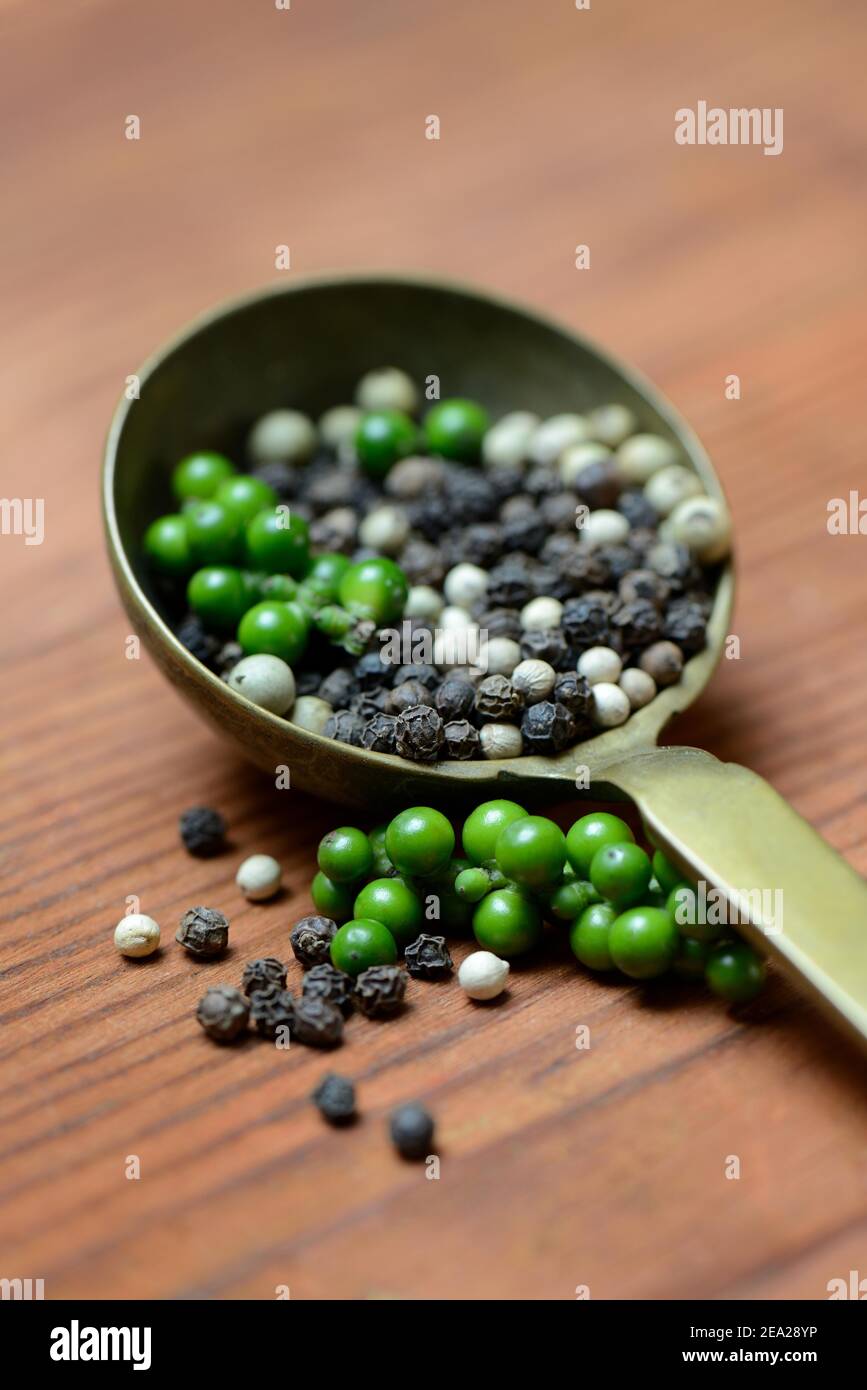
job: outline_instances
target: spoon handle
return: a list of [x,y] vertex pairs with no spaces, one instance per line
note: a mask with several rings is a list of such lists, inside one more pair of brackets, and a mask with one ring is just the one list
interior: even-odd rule
[[815,1001],[864,1046],[867,1041],[867,883],[760,777],[739,765],[723,763],[702,750],[678,747],[655,749],[604,768],[600,778],[636,802],[651,840],[691,879],[725,895],[720,909],[746,939],[798,980]]

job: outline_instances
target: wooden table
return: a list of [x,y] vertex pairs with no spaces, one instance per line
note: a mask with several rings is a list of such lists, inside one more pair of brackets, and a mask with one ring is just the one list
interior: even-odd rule
[[[562,959],[518,971],[506,1003],[474,1009],[455,987],[415,986],[406,1018],[387,1027],[351,1020],[337,1066],[357,1078],[364,1118],[352,1133],[329,1132],[306,1098],[330,1061],[304,1048],[215,1050],[191,1018],[203,981],[236,976],[244,959],[287,950],[288,925],[306,911],[316,839],[335,818],[334,808],[274,788],[216,743],[143,660],[125,658],[126,626],[107,571],[98,519],[97,470],[107,419],[128,374],[165,335],[218,298],[273,279],[275,246],[289,244],[292,274],[335,267],[404,267],[453,274],[534,301],[634,360],[669,394],[701,433],[729,490],[739,534],[738,660],[724,663],[707,696],[673,733],[766,775],[859,870],[867,869],[863,776],[867,663],[866,538],[827,534],[826,502],[862,484],[865,447],[864,126],[851,95],[863,86],[864,7],[853,0],[818,10],[804,0],[735,0],[723,7],[599,0],[585,13],[560,3],[292,0],[291,10],[219,0],[132,6],[101,0],[53,11],[4,0],[4,330],[3,489],[11,497],[45,498],[45,544],[0,538],[4,616],[3,878],[0,1275],[45,1278],[47,1296],[271,1298],[282,1284],[296,1297],[572,1299],[581,1284],[595,1297],[826,1297],[827,1281],[867,1267],[867,1133],[862,1061],[778,978],[745,1018],[694,992],[626,988],[589,978]],[[697,103],[784,108],[785,152],[676,145],[673,112]],[[418,1095],[438,1116],[439,1181],[392,1155],[383,1128],[389,1107]],[[171,942],[176,919],[192,902],[219,904],[232,916],[235,951],[225,968],[195,966]],[[188,859],[175,836],[178,811],[194,802],[222,806],[231,821],[232,853],[209,864]],[[123,963],[110,940],[130,894],[163,924],[168,949],[148,964]],[[246,906],[232,883],[240,856],[270,850],[285,863],[291,892],[274,906]],[[427,115],[440,115],[441,140],[424,139]],[[590,269],[574,269],[576,244],[591,247]],[[141,140],[124,138],[127,116],[140,117]],[[590,1026],[590,1050],[573,1045],[580,1024]],[[726,399],[728,375],[740,377],[741,399]],[[129,1155],[140,1157],[140,1180],[125,1177]]]

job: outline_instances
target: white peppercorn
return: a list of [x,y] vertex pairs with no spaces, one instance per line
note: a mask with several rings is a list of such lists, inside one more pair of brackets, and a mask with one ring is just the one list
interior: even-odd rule
[[353,405],[340,405],[327,410],[320,418],[318,424],[320,438],[325,446],[337,452],[344,452],[347,447],[354,448],[354,440],[363,412]]
[[236,874],[236,884],[247,899],[251,901],[263,901],[274,896],[280,890],[282,875],[281,865],[272,856],[261,854],[254,854],[243,861]]
[[727,507],[717,499],[707,496],[688,498],[676,506],[668,519],[667,532],[669,538],[687,547],[701,564],[712,564],[722,559],[729,552],[731,536],[731,522]]
[[593,704],[592,717],[595,724],[601,728],[612,728],[623,724],[627,719],[631,711],[628,695],[618,685],[607,682],[600,682],[592,687]]
[[643,707],[652,701],[657,693],[656,683],[649,673],[637,667],[630,667],[622,672],[618,683],[620,687],[626,694],[633,711]]
[[418,618],[426,621],[435,622],[443,611],[444,603],[442,595],[430,585],[416,585],[410,587],[404,609],[404,618]]
[[156,921],[149,916],[139,913],[125,915],[118,923],[114,932],[114,945],[121,954],[130,958],[142,958],[150,955],[157,950],[160,944],[160,928]]
[[296,699],[291,714],[291,722],[300,728],[319,734],[323,734],[327,723],[334,711],[332,705],[327,701],[317,696],[301,696]]
[[469,563],[461,563],[450,570],[446,575],[443,586],[443,590],[448,604],[467,609],[484,597],[488,586],[489,578],[488,573],[480,567]]
[[527,706],[547,699],[553,689],[557,676],[555,669],[547,661],[530,658],[519,663],[511,673],[511,683],[522,695]]
[[631,483],[645,484],[651,476],[662,468],[676,462],[678,456],[676,448],[667,440],[660,436],[648,433],[634,435],[622,444],[617,451],[617,459],[624,477]]
[[582,653],[577,662],[577,671],[593,686],[602,683],[618,683],[622,670],[622,660],[619,654],[608,646],[596,646],[588,649]]
[[445,631],[462,631],[472,625],[472,618],[466,608],[450,604],[441,609],[438,626]]
[[443,465],[440,459],[418,456],[410,456],[396,462],[387,475],[383,485],[386,492],[403,500],[407,500],[417,497],[430,487],[437,485],[443,476]]
[[620,512],[604,508],[590,512],[578,532],[581,544],[591,549],[624,543],[629,535],[630,527],[628,519]]
[[252,428],[248,437],[247,446],[249,455],[255,463],[282,462],[303,463],[312,455],[317,443],[317,431],[312,421],[301,412],[290,409],[279,409],[263,415]]
[[644,496],[660,516],[667,517],[680,502],[703,493],[702,484],[696,473],[680,464],[671,464],[662,468],[649,479],[644,489]]
[[245,657],[232,669],[227,678],[228,685],[253,703],[275,714],[282,715],[291,707],[295,699],[295,679],[292,671],[286,662],[275,656],[263,653]]
[[485,465],[493,467],[518,468],[526,461],[530,442],[541,422],[539,416],[530,411],[513,411],[502,417],[485,434],[482,445],[482,460]]
[[418,389],[412,379],[401,369],[393,367],[384,367],[369,371],[360,380],[355,391],[355,401],[362,411],[380,411],[395,410],[410,414],[416,411],[419,401]]
[[533,433],[529,442],[528,451],[531,461],[538,464],[554,464],[567,447],[588,439],[589,431],[586,419],[578,414],[564,413],[547,418]]
[[636,428],[637,420],[632,410],[622,404],[610,403],[598,407],[590,412],[587,418],[592,437],[609,446],[615,447],[622,443]]
[[510,963],[487,951],[475,951],[466,957],[458,970],[458,982],[470,999],[481,1001],[492,999],[501,994],[505,988],[510,971]]
[[563,606],[559,600],[543,596],[531,600],[521,609],[520,616],[521,626],[524,631],[544,631],[559,628],[562,616]]
[[608,464],[614,457],[610,448],[599,442],[589,441],[571,445],[563,451],[558,462],[558,472],[565,488],[575,488],[580,474],[591,465]]
[[403,547],[409,535],[410,527],[408,517],[402,508],[390,505],[385,505],[372,509],[359,524],[358,535],[360,544],[386,555],[396,556]]
[[506,637],[493,637],[481,647],[478,659],[479,668],[489,675],[501,675],[510,676],[521,659],[521,650],[518,642]]
[[517,725],[505,723],[490,723],[482,726],[480,730],[480,744],[483,757],[492,760],[519,757],[523,749],[523,741],[520,729]]

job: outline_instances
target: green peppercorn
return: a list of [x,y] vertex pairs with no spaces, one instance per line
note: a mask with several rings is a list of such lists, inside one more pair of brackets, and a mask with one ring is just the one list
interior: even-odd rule
[[245,525],[258,513],[264,509],[276,507],[278,499],[274,489],[261,479],[248,475],[239,474],[225,479],[216,490],[215,499],[235,515],[241,524]]
[[323,603],[332,603],[336,600],[342,578],[350,567],[350,562],[347,556],[336,552],[329,552],[312,557],[305,578],[305,582],[315,581],[323,598]]
[[241,523],[229,509],[214,500],[201,500],[184,509],[191,552],[199,566],[231,564],[237,562],[241,557],[243,548]]
[[429,451],[449,459],[469,463],[477,461],[480,455],[482,440],[489,424],[487,412],[477,403],[467,399],[451,398],[440,402],[431,408],[424,419],[424,432]]
[[655,850],[652,859],[652,871],[663,893],[667,895],[683,881],[681,873],[667,858],[660,850]]
[[194,563],[189,538],[186,516],[179,514],[169,514],[154,521],[146,530],[143,541],[143,549],[154,569],[161,574],[170,577],[182,577],[188,574]]
[[474,904],[481,900],[492,888],[491,879],[485,870],[480,867],[471,867],[461,871],[455,879],[454,888],[457,895],[461,898]]
[[609,948],[613,962],[623,973],[635,979],[647,979],[663,974],[672,964],[677,953],[679,937],[675,923],[666,910],[650,907],[634,907],[618,915],[610,927]]
[[202,451],[188,455],[177,464],[172,473],[172,489],[176,498],[182,502],[192,499],[210,499],[214,497],[221,484],[235,473],[234,465],[222,454],[211,451]]
[[291,666],[302,654],[306,646],[308,626],[302,611],[292,604],[278,601],[265,601],[252,607],[245,613],[238,626],[237,640],[246,655],[267,654],[279,657]]
[[574,923],[570,931],[570,946],[577,959],[590,969],[597,971],[607,971],[614,968],[610,950],[610,929],[617,916],[617,910],[612,904],[599,902],[589,905]]
[[576,873],[585,878],[589,876],[590,864],[596,852],[605,846],[629,841],[634,843],[634,836],[628,825],[620,818],[611,814],[597,812],[586,815],[573,824],[566,836],[566,851],[570,862]]
[[441,928],[452,934],[463,934],[471,929],[475,905],[459,895],[455,886],[459,875],[471,867],[465,859],[455,856],[432,875],[418,879],[414,884],[415,890],[423,901],[426,920],[431,923],[438,923]]
[[524,954],[538,944],[542,936],[542,924],[538,910],[528,897],[515,889],[507,888],[489,892],[475,908],[472,924],[474,934],[479,945],[505,960]]
[[408,944],[416,939],[424,926],[424,917],[421,900],[409,885],[399,878],[383,877],[371,881],[362,888],[355,900],[352,916],[357,919],[371,919],[380,922],[389,929],[396,942],[400,945]]
[[708,984],[712,991],[725,1001],[734,1004],[743,1004],[749,1002],[759,994],[765,981],[765,966],[758,956],[745,942],[722,942],[711,950],[706,966],[705,975]]
[[548,907],[552,915],[560,921],[575,922],[587,907],[599,900],[599,895],[591,883],[574,877],[564,879],[557,887],[553,889],[547,899]]
[[387,825],[383,824],[371,830],[368,837],[372,853],[372,864],[369,873],[369,878],[381,878],[388,877],[392,872],[393,866],[388,856],[385,844]]
[[273,600],[285,602],[294,601],[299,586],[297,581],[288,575],[278,573],[270,575],[258,575],[258,597],[262,600]]
[[597,850],[590,864],[590,880],[594,888],[606,899],[621,909],[644,902],[651,876],[651,862],[645,851],[632,842],[607,845]]
[[427,877],[445,868],[453,853],[455,842],[454,832],[450,823],[442,813],[430,807],[413,807],[402,812],[391,821],[386,829],[385,848],[392,863],[402,875]]
[[187,598],[189,605],[209,631],[222,632],[234,631],[252,601],[249,595],[248,587],[236,566],[211,566],[200,569],[191,577],[187,587]]
[[723,934],[724,922],[711,922],[701,919],[702,915],[699,911],[696,890],[688,883],[682,881],[671,890],[664,906],[672,917],[682,936],[706,943],[713,943]]
[[311,886],[311,898],[318,912],[338,923],[346,921],[352,917],[353,897],[353,886],[337,883],[320,871],[314,877]]
[[372,620],[378,625],[386,625],[402,617],[409,590],[406,577],[394,561],[385,557],[376,557],[353,564],[345,571],[339,583],[339,600],[342,607],[359,617]]
[[370,477],[381,478],[386,475],[394,463],[412,453],[418,443],[418,428],[409,416],[397,410],[367,412],[362,418],[355,435],[355,447],[361,467]]
[[249,562],[252,567],[271,573],[285,573],[296,579],[301,579],[308,562],[309,546],[309,526],[304,519],[294,514],[285,505],[261,510],[246,525],[246,546]]
[[490,881],[490,889],[495,890],[513,885],[511,880],[503,873],[495,859],[491,859],[485,860],[481,866],[487,874]]
[[473,865],[487,865],[489,860],[496,863],[494,856],[497,840],[501,832],[510,824],[527,816],[526,809],[511,800],[491,800],[478,806],[465,820],[462,830],[462,842],[464,853]]
[[317,855],[318,868],[333,881],[339,883],[355,883],[367,874],[373,862],[373,855],[368,836],[361,830],[354,827],[339,827],[327,833],[320,842]]
[[710,944],[689,937],[681,936],[673,967],[674,972],[683,978],[694,979],[703,979],[711,950]]
[[394,937],[384,924],[374,919],[352,919],[339,928],[331,943],[331,960],[335,967],[354,978],[371,966],[395,964],[397,958],[397,947]]
[[552,820],[539,816],[527,816],[511,823],[503,829],[496,842],[495,855],[498,865],[507,877],[529,888],[541,891],[548,890],[559,881],[566,858],[566,845],[564,833]]
[[349,634],[355,626],[357,619],[345,609],[333,604],[329,604],[322,607],[314,614],[313,622],[316,629],[333,642],[338,642]]

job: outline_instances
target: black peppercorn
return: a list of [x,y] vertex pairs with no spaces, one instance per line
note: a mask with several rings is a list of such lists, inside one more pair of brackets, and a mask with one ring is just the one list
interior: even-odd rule
[[527,603],[532,595],[531,573],[525,562],[519,562],[516,556],[511,556],[501,562],[490,571],[486,599],[493,607],[520,609]]
[[498,515],[501,522],[509,521],[525,515],[534,513],[534,502],[523,490],[523,483],[522,489],[516,493],[508,496],[500,505]]
[[613,459],[604,459],[597,462],[591,463],[581,470],[574,479],[574,485],[583,501],[592,509],[613,508],[622,490],[622,480],[618,466]]
[[537,464],[529,469],[524,478],[524,492],[538,501],[560,491],[562,487],[560,473],[555,466],[547,464]]
[[564,556],[560,563],[561,576],[571,585],[571,592],[576,595],[582,595],[588,591],[601,587],[608,582],[609,574],[607,567],[596,551],[579,546],[569,554]]
[[346,1016],[352,1009],[353,979],[329,963],[324,962],[314,966],[306,972],[303,978],[302,991],[304,997],[314,997],[324,999],[338,1008]]
[[487,569],[491,568],[500,558],[503,552],[503,538],[501,529],[497,524],[489,522],[479,522],[468,526],[444,538],[443,543],[447,548],[451,566],[463,562],[470,562]]
[[389,706],[391,691],[385,688],[379,688],[366,691],[358,691],[350,700],[349,712],[359,716],[365,724],[379,714],[387,713]]
[[226,984],[208,989],[197,1005],[196,1018],[209,1037],[218,1042],[225,1043],[233,1041],[243,1033],[247,1026],[249,1011],[248,999],[237,989]]
[[395,731],[397,752],[402,757],[425,763],[435,761],[443,742],[443,721],[436,711],[424,705],[417,705],[402,712],[396,719]]
[[596,595],[586,594],[580,597],[568,600],[564,603],[561,619],[562,628],[568,641],[573,647],[583,649],[597,645],[610,645],[609,612],[607,605]]
[[454,675],[445,679],[435,694],[435,704],[438,711],[445,721],[464,720],[474,708],[475,688],[470,682]]
[[401,665],[394,673],[393,685],[397,686],[409,680],[417,680],[430,691],[434,691],[440,683],[441,677],[435,666],[425,663]]
[[318,695],[323,678],[320,671],[300,671],[296,676],[296,696]]
[[264,958],[249,962],[244,968],[242,979],[242,989],[247,995],[251,995],[254,991],[263,989],[269,986],[278,986],[281,990],[286,988],[287,968],[282,962],[275,958]]
[[594,706],[592,688],[586,678],[573,670],[557,676],[552,693],[552,700],[565,706],[575,719],[579,726],[590,719]]
[[[666,639],[677,644],[685,654],[692,655],[704,648],[706,640],[707,615],[703,605],[687,598],[683,598],[670,603],[665,611],[661,635]],[[660,633],[658,632],[643,645],[650,645]]]
[[680,543],[669,541],[659,541],[648,549],[645,557],[647,566],[675,586],[682,586],[695,574],[695,567],[690,551]]
[[191,954],[200,958],[211,958],[222,954],[228,944],[229,924],[225,916],[218,910],[196,905],[185,913],[176,932],[176,940]]
[[317,693],[319,697],[329,703],[335,711],[347,708],[352,695],[356,693],[358,688],[354,673],[347,667],[337,667],[323,680]]
[[304,495],[316,512],[324,512],[334,508],[357,505],[355,495],[358,484],[355,474],[349,470],[332,466],[329,470],[312,479],[304,490]]
[[616,509],[627,518],[632,528],[655,528],[658,521],[658,515],[652,505],[647,499],[642,489],[628,489],[622,492],[616,504]]
[[632,569],[620,579],[618,588],[619,596],[624,603],[630,603],[637,599],[648,600],[658,606],[664,604],[668,597],[669,587],[666,581],[652,569]]
[[290,941],[295,957],[303,967],[311,967],[329,961],[331,942],[337,931],[336,922],[323,916],[312,915],[298,921],[290,934]]
[[407,970],[413,978],[432,979],[438,978],[452,971],[453,962],[446,945],[445,937],[421,933],[417,939],[406,947],[404,953]]
[[642,653],[638,662],[640,668],[652,676],[658,687],[662,688],[677,683],[681,676],[683,665],[683,654],[680,648],[672,642],[664,640],[653,644]]
[[479,732],[467,719],[446,721],[443,728],[444,740],[442,754],[445,759],[464,761],[473,759],[478,756],[480,745]]
[[325,736],[347,744],[360,747],[362,744],[365,722],[360,716],[348,710],[340,710],[331,715],[327,721],[323,732]]
[[636,559],[635,551],[627,544],[621,545],[611,545],[599,547],[596,553],[596,560],[605,566],[607,573],[607,583],[617,584],[624,575],[635,567]]
[[184,619],[175,630],[176,637],[191,654],[204,664],[210,667],[215,665],[221,646],[220,641],[206,631],[199,618],[191,615]]
[[549,528],[538,510],[534,508],[532,510],[501,521],[501,531],[503,548],[506,552],[519,551],[534,554],[540,549],[548,534]]
[[566,534],[560,532],[549,535],[539,553],[539,559],[543,564],[553,566],[559,570],[565,560],[574,556],[578,550],[578,543],[574,531]]
[[611,617],[611,629],[615,647],[625,654],[631,654],[654,643],[661,636],[659,611],[656,605],[648,599],[639,598],[622,605]]
[[391,714],[398,715],[415,706],[425,706],[432,707],[434,703],[434,698],[429,688],[420,681],[412,679],[403,682],[390,691],[388,709]]
[[272,488],[281,502],[288,501],[297,494],[299,479],[299,470],[283,461],[276,461],[261,464],[251,472],[251,476],[265,483]]
[[549,629],[531,629],[524,632],[520,642],[522,659],[538,659],[546,662],[556,670],[565,669],[567,665],[574,665],[570,658],[570,649],[564,633],[559,627]]
[[250,1019],[260,1035],[270,1040],[285,1041],[292,1036],[295,1018],[295,1000],[291,992],[275,984],[252,992],[250,996]]
[[487,521],[493,516],[497,505],[497,495],[486,475],[466,468],[459,467],[448,471],[445,482],[445,492],[451,519],[459,523]]
[[475,701],[476,714],[482,721],[511,722],[518,713],[523,703],[523,698],[506,677],[501,675],[492,675],[484,678],[476,688]]
[[392,1142],[403,1157],[411,1159],[422,1159],[427,1157],[430,1153],[434,1135],[434,1120],[427,1110],[419,1103],[407,1103],[394,1110],[389,1119],[389,1129]]
[[570,491],[557,491],[539,501],[539,512],[548,529],[557,532],[571,533],[568,538],[572,540],[576,524],[577,508],[579,504],[578,494]]
[[497,501],[501,502],[520,493],[523,486],[523,473],[516,469],[505,466],[498,466],[490,471],[488,476]]
[[374,650],[364,654],[356,661],[353,672],[359,689],[363,691],[370,691],[391,683],[394,668],[384,660],[380,651]]
[[537,597],[551,597],[562,601],[574,594],[574,588],[572,582],[557,568],[539,564],[533,571],[531,577],[531,584],[533,595]]
[[307,1046],[327,1047],[334,1046],[342,1040],[343,1032],[343,1016],[337,1007],[320,997],[306,995],[295,1002],[292,1037]]
[[375,713],[365,725],[362,737],[362,746],[370,751],[388,754],[394,754],[396,750],[396,716],[384,713]]
[[225,838],[226,826],[223,817],[214,809],[203,807],[194,807],[182,812],[179,821],[180,836],[189,853],[198,857],[210,857],[220,852],[225,846]]
[[337,1126],[348,1124],[355,1116],[356,1106],[355,1087],[349,1079],[332,1073],[325,1076],[313,1092],[311,1098],[325,1119],[330,1123]]
[[521,726],[525,752],[548,755],[559,753],[575,742],[577,731],[576,719],[563,703],[546,700],[531,705],[524,713]]
[[442,555],[436,546],[418,538],[410,538],[402,550],[398,562],[408,581],[414,585],[425,585],[438,589],[442,584],[446,570]]
[[370,967],[358,975],[354,983],[353,1001],[362,1013],[371,1018],[391,1016],[401,1008],[405,995],[407,978],[406,973],[397,966],[389,965],[378,965]]
[[519,610],[514,608],[490,608],[480,612],[477,619],[480,631],[487,632],[488,638],[499,637],[507,637],[513,640],[519,640],[522,631]]

